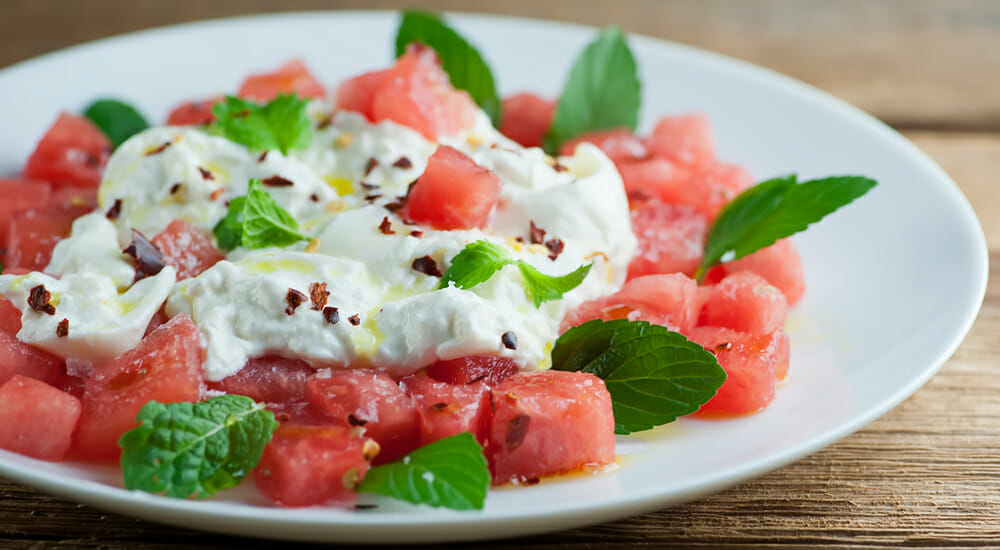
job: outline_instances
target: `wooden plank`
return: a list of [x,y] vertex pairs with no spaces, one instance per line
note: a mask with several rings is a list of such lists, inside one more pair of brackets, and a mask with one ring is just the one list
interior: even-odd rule
[[[502,0],[479,6],[456,0],[424,0],[404,3],[397,0],[284,0],[280,7],[289,10],[342,8],[359,9],[394,9],[406,3],[440,10],[479,11],[571,21],[594,25],[618,24],[631,31],[691,44],[751,61],[804,80],[845,99],[900,128],[1000,129],[1000,34],[1000,3],[990,0],[844,0],[836,2],[781,0],[742,1],[738,0],[630,0],[614,2],[567,0]],[[128,0],[55,1],[4,0],[4,35],[0,43],[0,66],[87,40],[170,23],[274,10],[274,3],[267,0],[175,0],[171,2],[135,2]]]

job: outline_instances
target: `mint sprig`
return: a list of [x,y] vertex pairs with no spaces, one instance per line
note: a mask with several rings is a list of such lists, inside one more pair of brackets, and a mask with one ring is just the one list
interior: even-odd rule
[[199,403],[175,403],[167,404],[151,401],[140,410],[137,419],[140,425],[122,436],[118,443],[122,449],[121,464],[125,488],[183,498],[193,496],[204,498],[224,489],[236,486],[257,464],[277,425],[273,414],[249,398],[235,395],[224,395]]
[[111,141],[113,149],[117,149],[127,139],[149,127],[147,120],[132,106],[119,100],[109,99],[99,99],[90,104],[84,111],[84,115],[94,123]]
[[865,194],[876,185],[876,181],[866,177],[856,176],[837,176],[798,183],[795,174],[765,181],[743,192],[723,208],[711,227],[702,262],[695,275],[700,281],[709,270],[724,259],[728,261],[738,259],[803,230],[814,223]]
[[419,10],[407,10],[403,12],[395,43],[395,52],[397,57],[404,53],[407,45],[413,42],[420,42],[434,49],[441,61],[444,70],[455,88],[467,91],[475,102],[490,118],[494,126],[499,125],[501,104],[496,88],[495,81],[490,68],[476,48],[443,21],[437,14]]
[[674,421],[678,417],[692,413],[714,396],[726,379],[726,374],[713,354],[683,336],[664,327],[642,321],[614,320],[608,322],[596,319],[570,329],[558,338],[552,352],[552,369],[589,372],[603,379],[612,399],[616,433],[623,434],[645,430]]
[[462,289],[469,289],[485,282],[504,267],[511,264],[517,265],[524,281],[526,293],[537,308],[546,301],[562,298],[563,294],[579,286],[586,277],[592,267],[593,263],[581,266],[569,274],[561,276],[552,276],[544,274],[523,260],[514,260],[505,248],[485,240],[479,240],[465,246],[451,261],[450,265],[443,275],[438,288],[442,289],[452,285]]
[[573,65],[558,103],[552,124],[545,137],[545,150],[551,154],[555,154],[562,143],[583,133],[598,130],[623,127],[633,131],[637,127],[641,88],[636,61],[621,30],[616,27],[609,27],[602,30],[596,40],[589,44],[579,56]]
[[263,188],[259,179],[249,180],[247,195],[231,199],[227,213],[216,225],[213,230],[219,245],[224,250],[229,251],[241,245],[248,249],[256,249],[274,246],[287,246],[308,238],[298,232],[298,222],[272,198]]
[[209,127],[209,131],[241,144],[252,150],[279,150],[284,154],[293,149],[299,149],[307,147],[313,135],[313,124],[308,115],[306,109],[309,99],[299,99],[295,93],[291,95],[281,95],[264,105],[232,96],[226,96],[225,101],[217,103],[211,109],[217,120]]
[[478,510],[483,508],[490,481],[490,475],[482,449],[471,434],[466,432],[439,440],[416,450],[396,462],[371,468],[364,477],[357,491],[364,493],[377,494],[417,504],[461,510]]

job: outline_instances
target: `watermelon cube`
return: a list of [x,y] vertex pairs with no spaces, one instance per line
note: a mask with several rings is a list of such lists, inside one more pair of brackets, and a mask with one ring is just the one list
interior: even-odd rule
[[789,306],[796,304],[803,296],[805,289],[803,266],[799,255],[791,239],[783,239],[770,246],[757,251],[744,257],[722,265],[726,272],[731,273],[742,270],[752,271],[765,279],[772,285],[778,288],[784,294]]
[[224,255],[214,246],[210,236],[181,219],[175,219],[160,233],[153,238],[152,242],[160,251],[166,264],[174,267],[177,272],[177,281],[197,276],[223,259]]
[[688,337],[716,355],[720,365],[726,372],[727,378],[714,397],[702,406],[696,415],[707,416],[744,414],[759,411],[771,403],[775,395],[775,382],[779,367],[779,361],[785,361],[784,371],[787,372],[787,338],[780,332],[758,336],[739,332],[723,327],[699,326],[689,332]]
[[739,271],[725,276],[718,284],[710,288],[707,299],[700,315],[699,324],[703,325],[724,327],[755,335],[768,334],[782,327],[787,313],[787,303],[784,295],[762,277],[750,271]]
[[489,389],[482,381],[470,384],[451,384],[435,380],[429,376],[421,375],[413,375],[403,378],[400,382],[401,387],[414,400],[420,415],[420,437],[419,446],[423,446],[443,438],[466,432],[472,433],[482,446],[486,444],[490,410]]
[[28,377],[16,375],[0,387],[0,447],[12,451],[43,460],[58,461],[64,458],[71,445],[72,437],[81,413],[81,404],[77,398],[52,386]]

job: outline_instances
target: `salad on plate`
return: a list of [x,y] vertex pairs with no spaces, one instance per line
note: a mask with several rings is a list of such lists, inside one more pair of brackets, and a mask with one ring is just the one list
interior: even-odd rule
[[792,174],[756,183],[746,170],[716,158],[705,114],[665,115],[648,136],[636,135],[641,88],[634,58],[620,30],[607,28],[577,56],[557,101],[524,92],[501,99],[484,56],[436,15],[411,10],[402,15],[392,64],[327,88],[299,60],[246,79],[236,93],[179,104],[162,126],[151,126],[134,107],[115,99],[98,99],[81,115],[62,112],[38,144],[19,177],[1,181],[3,268],[0,287],[0,447],[37,458],[120,463],[124,487],[177,497],[207,497],[252,478],[263,497],[282,506],[351,505],[360,492],[453,509],[480,509],[491,485],[529,485],[572,472],[600,473],[615,466],[616,435],[647,430],[690,414],[714,418],[752,413],[767,407],[788,370],[791,351],[783,320],[805,290],[801,262],[789,237],[866,193],[876,182],[860,176],[837,176],[801,182]]

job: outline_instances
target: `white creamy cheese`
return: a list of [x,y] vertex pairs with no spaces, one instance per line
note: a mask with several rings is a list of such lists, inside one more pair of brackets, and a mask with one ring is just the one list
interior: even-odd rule
[[[389,121],[373,124],[357,113],[337,112],[303,150],[262,154],[196,128],[164,127],[150,129],[131,138],[111,156],[99,194],[100,210],[76,221],[71,238],[58,245],[47,272],[61,275],[60,279],[37,273],[22,277],[0,277],[0,292],[23,305],[24,328],[18,337],[61,355],[104,360],[135,345],[153,314],[166,298],[168,315],[189,314],[201,333],[206,379],[219,380],[240,370],[249,358],[270,354],[302,358],[318,366],[383,368],[396,375],[410,374],[436,360],[486,354],[511,358],[524,370],[544,369],[562,316],[583,301],[614,292],[623,283],[636,246],[622,182],[613,164],[595,146],[581,145],[573,156],[554,160],[539,149],[524,149],[499,134],[480,111],[473,126],[440,142],[459,149],[496,174],[502,182],[500,200],[486,229],[440,231],[409,224],[386,205],[406,195],[407,187],[420,176],[438,145],[412,130]],[[208,233],[227,212],[227,201],[246,193],[248,179],[276,177],[293,183],[263,188],[300,223],[300,232],[312,239],[282,249],[236,250],[199,276],[175,283],[172,268],[130,286],[134,264],[120,252],[134,228],[151,239],[177,217]],[[582,284],[562,297],[536,307],[527,294],[518,267],[509,264],[486,282],[470,289],[438,288],[440,279],[414,269],[414,260],[428,255],[443,273],[467,243],[486,238],[547,275],[564,275],[587,263],[595,264]],[[31,287],[43,283],[58,299],[55,316],[31,311],[24,302]],[[565,246],[554,260],[545,245],[529,244],[531,223]],[[506,331],[516,334],[517,349],[508,349],[501,340]],[[56,323],[68,317],[69,335],[56,337]],[[319,103],[309,110],[315,118],[330,116]],[[102,213],[118,204],[120,215],[111,222]]]

